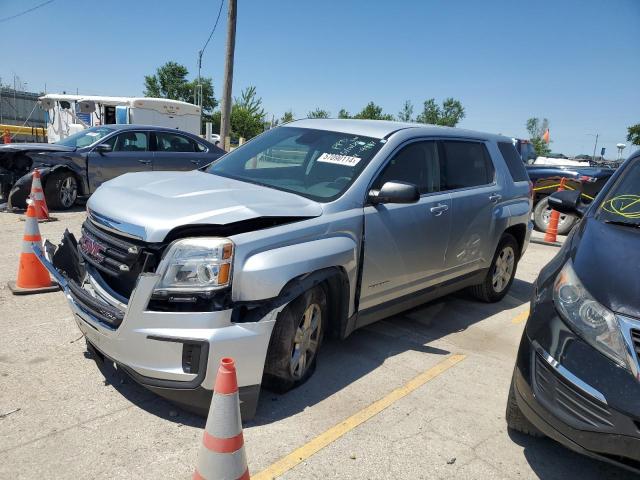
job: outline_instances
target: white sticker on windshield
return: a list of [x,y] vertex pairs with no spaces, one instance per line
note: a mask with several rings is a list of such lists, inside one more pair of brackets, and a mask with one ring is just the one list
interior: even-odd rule
[[352,156],[342,155],[337,154],[323,153],[318,157],[317,161],[320,162],[328,163],[352,167],[356,165],[360,162],[361,158]]
[[86,132],[86,135],[92,137],[98,136],[100,134],[97,132]]

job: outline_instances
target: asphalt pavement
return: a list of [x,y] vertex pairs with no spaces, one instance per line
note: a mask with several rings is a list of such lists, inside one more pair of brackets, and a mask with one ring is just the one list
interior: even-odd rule
[[[345,341],[328,341],[320,353],[317,371],[308,383],[282,396],[263,390],[255,420],[244,424],[245,444],[252,478],[296,479],[446,479],[630,479],[635,477],[620,469],[576,454],[548,439],[536,439],[507,431],[503,415],[516,352],[526,319],[531,286],[539,270],[555,253],[558,248],[533,243],[520,263],[512,290],[502,302],[490,305],[479,303],[464,293],[455,294],[357,331]],[[89,355],[61,292],[17,297],[6,288],[6,282],[15,279],[24,224],[14,213],[0,213],[0,462],[0,478],[23,479],[126,479],[189,478],[194,468],[205,419],[187,413],[142,388],[109,365],[99,366]],[[58,241],[66,227],[77,233],[85,215],[80,208],[73,212],[55,214],[59,221],[41,224],[42,235]]]

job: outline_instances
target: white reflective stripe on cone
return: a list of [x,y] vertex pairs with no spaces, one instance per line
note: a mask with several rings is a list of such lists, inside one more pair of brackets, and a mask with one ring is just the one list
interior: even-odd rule
[[199,474],[207,480],[237,480],[247,471],[247,464],[244,447],[237,451],[232,453],[218,453],[209,451],[205,449],[201,450],[198,460],[197,469]]
[[32,246],[32,242],[28,241],[23,241],[21,252],[21,253],[26,254],[24,253],[31,254],[35,254],[35,253]]
[[24,235],[27,236],[31,236],[40,235],[37,218],[35,217],[26,217],[25,220],[25,228]]
[[219,394],[214,392],[205,428],[208,433],[217,438],[223,439],[235,437],[242,432],[242,428],[239,403],[239,396],[238,392],[231,394]]

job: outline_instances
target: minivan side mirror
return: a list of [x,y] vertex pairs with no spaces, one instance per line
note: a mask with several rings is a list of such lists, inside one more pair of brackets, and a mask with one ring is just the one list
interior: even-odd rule
[[370,203],[374,204],[391,203],[405,204],[414,203],[420,199],[420,195],[418,187],[414,184],[398,181],[389,181],[384,183],[380,190],[372,189],[369,193],[368,198]]
[[581,192],[576,190],[563,190],[554,193],[548,197],[548,203],[549,207],[561,213],[569,214],[581,217],[585,214],[586,208],[581,201]]
[[112,146],[106,143],[101,143],[103,144],[100,144],[95,147],[95,151],[101,154],[108,153],[112,151]]

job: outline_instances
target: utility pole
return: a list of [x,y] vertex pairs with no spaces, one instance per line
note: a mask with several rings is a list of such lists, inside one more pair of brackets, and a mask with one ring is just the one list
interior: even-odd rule
[[228,0],[228,12],[227,35],[225,61],[224,83],[221,110],[221,119],[220,134],[223,147],[227,149],[226,139],[230,132],[230,121],[232,93],[235,41],[237,12],[237,0]]
[[593,153],[592,160],[595,164],[595,157],[598,141],[599,135],[597,132],[595,135],[595,141]]

